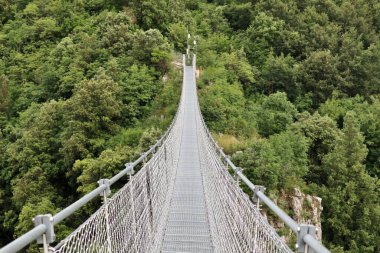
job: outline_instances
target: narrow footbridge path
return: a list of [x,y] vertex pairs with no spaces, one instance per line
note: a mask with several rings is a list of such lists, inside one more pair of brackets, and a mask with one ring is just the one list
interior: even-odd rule
[[171,200],[167,222],[165,228],[165,235],[163,239],[162,252],[213,252],[213,248],[205,196],[205,191],[202,178],[199,141],[198,141],[201,125],[199,120],[200,116],[196,92],[195,77],[194,66],[184,66],[183,99],[182,103],[183,109],[182,130],[180,142],[180,146],[179,159],[176,174],[174,190]]
[[[48,214],[39,215],[34,218],[34,228],[1,249],[0,253],[16,252],[37,241],[45,253],[51,252],[70,253],[105,253],[188,252],[208,252],[224,253],[242,252],[267,253],[292,252],[292,248],[301,253],[329,253],[327,249],[315,239],[315,227],[308,224],[299,224],[286,214],[264,194],[264,187],[255,185],[245,177],[241,169],[235,166],[214,140],[204,121],[200,111],[197,94],[195,74],[196,64],[196,54],[189,59],[183,56],[183,83],[181,99],[175,116],[172,123],[164,135],[152,147],[133,163],[127,163],[125,168],[111,179],[100,179],[98,187],[68,207],[54,215]],[[56,225],[72,218],[72,214],[100,195],[103,201],[101,207],[73,232],[60,242],[55,242]],[[260,211],[260,206],[270,209],[297,237],[297,245],[289,247],[270,225]],[[123,177],[129,177],[128,184],[113,192],[111,186]],[[249,197],[239,186],[243,184],[252,191]]]

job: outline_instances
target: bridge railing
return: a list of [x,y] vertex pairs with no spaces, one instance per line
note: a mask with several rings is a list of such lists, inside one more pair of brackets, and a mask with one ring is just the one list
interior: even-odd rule
[[297,245],[296,243],[297,252],[301,253],[306,252],[310,253],[311,251],[306,251],[305,248],[308,247],[313,250],[317,253],[329,253],[330,251],[323,245],[315,239],[316,228],[314,226],[307,224],[299,224],[288,215],[271,200],[265,195],[263,191],[265,188],[262,186],[254,185],[243,173],[241,169],[235,166],[228,156],[224,153],[222,148],[218,144],[213,137],[202,117],[202,122],[206,129],[207,135],[209,139],[212,143],[215,149],[220,155],[221,159],[226,163],[227,167],[232,169],[234,174],[253,192],[253,199],[256,199],[257,201],[261,201],[283,221],[297,236]]
[[[234,163],[230,160],[229,156],[225,154],[223,150],[218,144],[210,132],[200,110],[200,106],[198,106],[200,113],[201,124],[202,124],[206,132],[207,137],[214,147],[215,151],[220,154],[220,159],[225,162],[227,169],[231,168],[238,179],[244,182],[244,183],[253,193],[253,199],[258,206],[260,201],[262,202],[285,223],[287,227],[291,229],[297,236],[297,242],[295,246],[298,253],[314,253],[330,253],[330,251],[320,242],[315,238],[316,232],[315,226],[308,224],[299,224],[293,219],[288,215],[271,200],[264,194],[265,187],[257,185],[255,185],[243,174],[242,169],[234,165]],[[196,55],[194,55],[193,63],[194,71],[196,70]]]
[[307,247],[313,250],[317,253],[329,253],[330,251],[323,245],[319,241],[315,239],[316,228],[314,226],[307,224],[299,224],[293,219],[288,215],[271,200],[265,195],[263,191],[265,188],[262,186],[255,185],[245,176],[240,168],[235,166],[228,156],[224,153],[222,148],[218,144],[213,137],[206,124],[202,116],[202,123],[206,129],[206,133],[209,139],[212,143],[216,151],[220,154],[220,158],[226,163],[227,167],[232,169],[234,174],[253,192],[253,199],[256,199],[257,201],[261,201],[283,221],[297,236],[297,242],[296,246],[297,252],[302,253],[306,252],[310,253],[312,251],[305,251]]
[[[88,193],[72,204],[54,215],[49,214],[37,215],[33,220],[35,227],[0,249],[0,253],[13,253],[21,250],[36,241],[39,244],[43,246],[43,251],[46,253],[54,251],[49,245],[55,241],[55,237],[54,226],[58,224],[91,201],[101,196],[103,196],[105,204],[107,196],[110,192],[110,187],[124,176],[128,175],[132,175],[136,166],[147,161],[149,157],[153,156],[158,149],[161,148],[171,133],[178,120],[182,109],[181,105],[182,101],[182,95],[177,111],[169,127],[159,140],[137,159],[131,163],[126,163],[124,169],[110,179],[101,179],[98,181],[99,185],[97,188]],[[63,242],[63,241],[55,247],[55,250],[59,249]],[[166,145],[165,148],[165,158],[166,156]]]

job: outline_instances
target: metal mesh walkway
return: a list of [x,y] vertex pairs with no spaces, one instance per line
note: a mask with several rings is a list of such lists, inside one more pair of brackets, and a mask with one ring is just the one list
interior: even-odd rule
[[208,220],[206,203],[201,171],[198,138],[198,106],[193,65],[184,67],[184,84],[183,91],[186,95],[183,100],[184,112],[179,159],[173,195],[171,201],[162,246],[162,252],[213,252],[212,239],[211,241],[210,226]]

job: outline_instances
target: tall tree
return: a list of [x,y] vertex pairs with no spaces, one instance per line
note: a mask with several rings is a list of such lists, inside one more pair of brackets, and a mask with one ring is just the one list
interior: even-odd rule
[[380,248],[380,229],[377,225],[380,220],[380,185],[378,180],[369,176],[366,172],[364,162],[368,151],[364,143],[364,138],[360,131],[360,126],[355,113],[350,110],[345,117],[342,137],[338,139],[335,149],[324,158],[324,165],[329,172],[327,183],[323,192],[324,208],[324,217],[323,221],[324,231],[324,238],[332,247],[333,251],[342,249],[348,252],[377,252]]
[[159,30],[153,29],[149,29],[151,30],[143,31],[139,30],[133,35],[132,46],[130,54],[137,63],[143,64],[154,65],[157,69],[163,73],[167,72],[169,67],[168,65],[170,58],[170,53],[171,47],[167,40],[167,38],[163,36]]
[[331,96],[333,91],[338,87],[341,87],[344,81],[340,74],[338,70],[338,61],[336,57],[329,51],[314,51],[303,63],[299,69],[298,76],[298,80],[303,88],[305,93],[307,92],[311,92],[313,96],[313,104],[316,109],[320,104],[324,102]]
[[81,159],[91,154],[98,156],[104,144],[103,136],[116,132],[119,126],[116,120],[120,119],[122,102],[121,99],[121,91],[119,86],[105,74],[103,70],[100,70],[97,76],[92,80],[86,80],[82,82],[75,88],[73,96],[67,100],[65,118],[68,125],[63,135],[63,149],[65,156],[66,165],[71,166],[76,159]]
[[120,81],[119,81],[122,91],[122,100],[124,105],[122,109],[123,117],[127,124],[131,124],[135,123],[138,119],[146,115],[149,110],[150,103],[157,93],[162,85],[162,83],[154,78],[154,69],[149,69],[146,65],[140,66],[136,65],[132,65],[127,72],[119,75]]
[[235,133],[241,132],[244,128],[243,126],[247,122],[241,122],[241,112],[243,111],[245,101],[243,92],[242,92],[237,83],[232,84],[228,84],[226,80],[220,79],[222,80],[216,80],[216,83],[203,89],[200,95],[201,107],[203,115],[208,121],[211,128],[217,131]]
[[233,156],[234,161],[244,169],[244,173],[252,182],[266,186],[270,192],[278,192],[282,190],[291,190],[295,187],[300,187],[304,185],[302,178],[308,173],[308,161],[307,157],[308,143],[307,139],[302,134],[289,131],[286,131],[279,134],[273,135],[268,139],[258,139],[243,152],[238,153]]
[[297,115],[297,120],[290,128],[293,132],[300,133],[307,138],[309,145],[308,153],[309,167],[308,173],[304,176],[307,183],[314,183],[318,185],[324,185],[327,181],[330,172],[322,164],[326,155],[330,153],[334,148],[336,144],[336,140],[340,137],[341,133],[337,126],[336,122],[331,118],[327,116],[322,116],[317,112],[311,115],[307,112]]
[[300,88],[296,81],[296,69],[294,66],[296,63],[293,57],[289,55],[285,56],[282,54],[277,57],[271,54],[266,60],[262,68],[261,73],[258,84],[259,86],[258,88],[266,94],[270,94],[274,93],[278,91],[285,92],[291,101],[295,101],[297,97],[300,93]]
[[178,21],[181,15],[184,11],[184,1],[175,0],[171,1],[157,0],[150,0],[144,1],[134,0],[129,2],[134,11],[138,24],[144,29],[157,28],[161,30],[167,30],[169,23]]
[[352,98],[338,98],[334,97],[322,104],[319,110],[323,115],[327,115],[333,119],[336,120],[339,126],[343,126],[343,118],[348,111],[355,111],[360,122],[361,130],[365,137],[365,143],[368,149],[368,154],[365,161],[367,172],[371,175],[380,178],[380,140],[379,136],[380,130],[380,102],[378,98],[372,97],[370,101],[366,101],[363,97],[357,96]]
[[266,137],[286,130],[289,125],[293,123],[297,112],[295,107],[287,98],[286,94],[282,92],[277,92],[266,97],[260,107],[257,111],[257,118],[258,132],[262,135]]
[[242,39],[243,41],[244,49],[251,64],[260,67],[264,63],[266,58],[272,51],[279,52],[281,51],[281,46],[284,41],[284,22],[281,20],[277,20],[271,16],[263,12],[261,12],[254,17],[251,24],[244,34]]

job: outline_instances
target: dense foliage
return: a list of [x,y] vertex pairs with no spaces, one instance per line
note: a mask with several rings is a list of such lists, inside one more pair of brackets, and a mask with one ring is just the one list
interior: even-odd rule
[[[171,70],[172,50],[184,52],[187,26],[198,37],[199,93],[203,115],[218,140],[254,183],[265,185],[270,196],[275,197],[296,187],[307,193],[323,197],[322,223],[324,243],[335,252],[380,252],[380,110],[380,5],[377,0],[254,0],[198,0],[188,1],[140,0],[120,1],[3,0],[0,6],[0,170],[0,233],[0,245],[30,228],[30,218],[38,213],[55,212],[95,187],[97,179],[114,174],[149,145],[169,122],[178,98],[178,71]],[[77,226],[99,203],[92,203],[57,229],[59,239]]]

